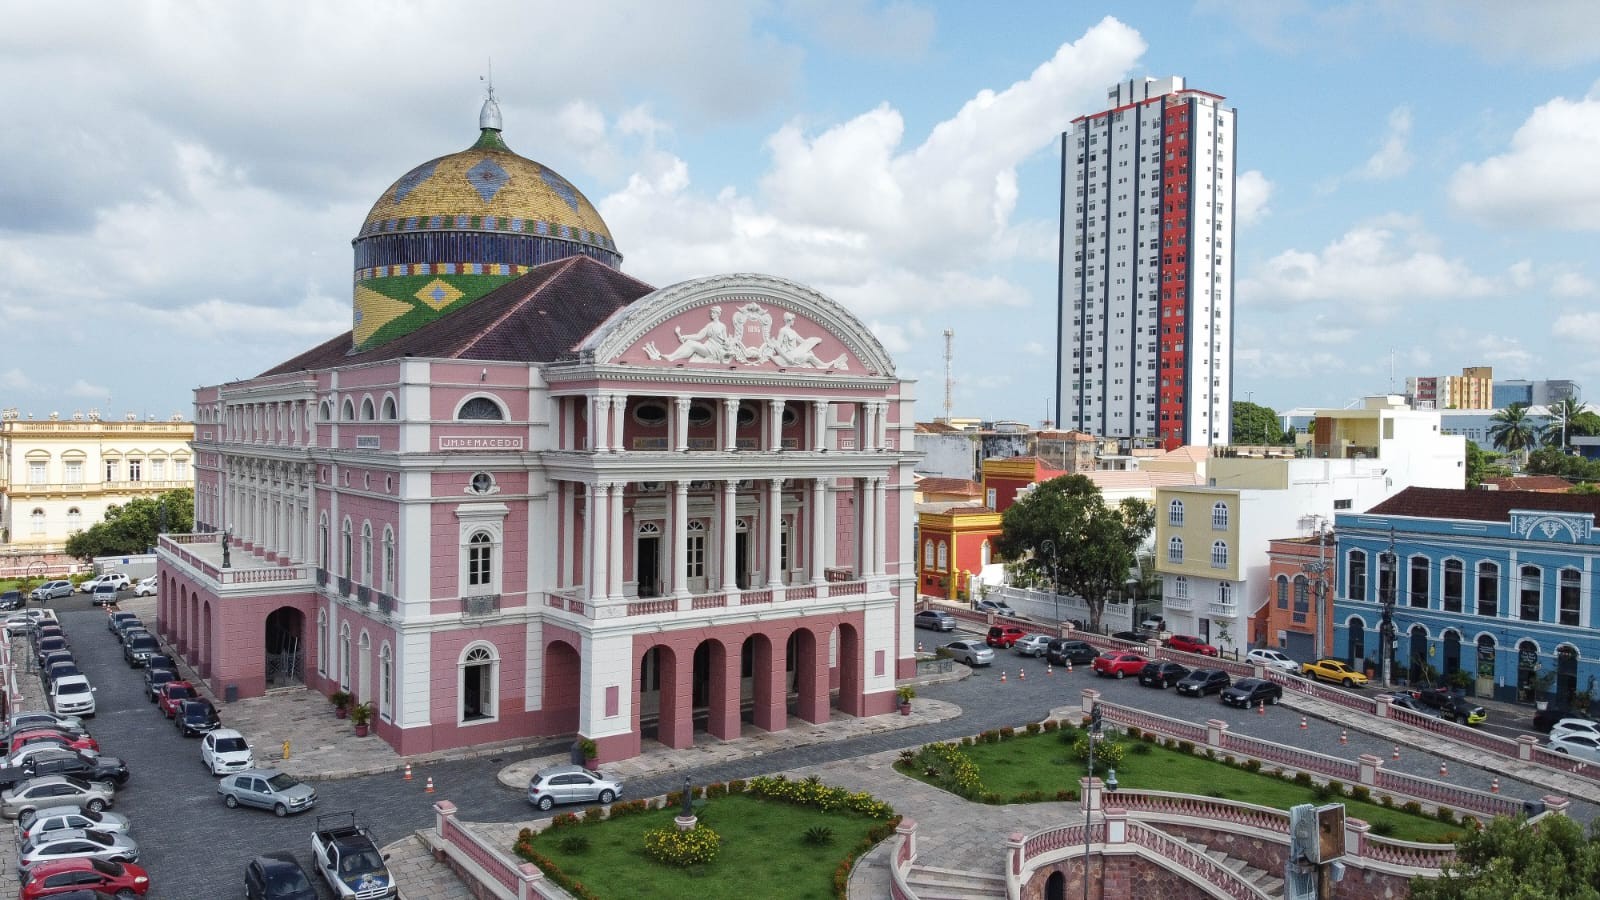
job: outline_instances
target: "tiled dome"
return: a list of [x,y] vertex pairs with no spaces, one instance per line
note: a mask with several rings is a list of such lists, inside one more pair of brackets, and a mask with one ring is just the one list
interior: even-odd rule
[[581,253],[617,269],[622,259],[603,220],[588,199],[557,172],[512,152],[501,137],[499,109],[491,95],[480,118],[481,134],[472,148],[420,164],[391,185],[374,204],[354,242],[354,350],[366,349],[389,341],[470,302],[536,266]]

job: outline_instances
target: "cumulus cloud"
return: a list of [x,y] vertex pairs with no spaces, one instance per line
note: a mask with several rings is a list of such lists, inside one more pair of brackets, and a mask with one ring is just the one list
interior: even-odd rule
[[1273,190],[1273,183],[1258,170],[1249,170],[1238,175],[1235,184],[1236,223],[1241,227],[1250,225],[1259,221],[1270,213],[1269,201]]
[[108,398],[112,395],[110,388],[89,382],[81,378],[75,380],[66,390],[67,394],[74,397],[89,398]]
[[0,389],[9,392],[21,392],[31,390],[35,385],[32,379],[21,369],[15,367],[0,371]]
[[1580,230],[1600,230],[1600,169],[1593,164],[1600,155],[1600,82],[1584,97],[1576,101],[1558,97],[1537,108],[1515,132],[1507,151],[1476,163],[1463,164],[1450,180],[1449,196],[1456,207],[1471,216],[1500,225],[1515,225]]
[[1388,117],[1387,130],[1380,147],[1355,174],[1362,178],[1372,180],[1384,180],[1400,177],[1411,169],[1412,158],[1407,146],[1412,127],[1412,117],[1409,108],[1402,106],[1393,110]]
[[1553,322],[1549,331],[1553,338],[1567,342],[1593,347],[1600,345],[1600,312],[1590,311],[1572,311],[1559,315]]
[[1596,292],[1596,287],[1593,281],[1579,272],[1571,271],[1558,272],[1553,278],[1550,287],[1552,295],[1563,298],[1570,298],[1593,297]]

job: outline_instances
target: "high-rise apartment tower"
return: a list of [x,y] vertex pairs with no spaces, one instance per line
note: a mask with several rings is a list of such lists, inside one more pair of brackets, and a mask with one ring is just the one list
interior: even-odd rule
[[1077,118],[1063,135],[1058,340],[1058,421],[1062,427],[1165,446],[1226,444],[1230,439],[1233,374],[1233,243],[1235,200],[1235,110],[1224,107],[1222,96],[1186,88],[1182,77],[1123,81],[1108,91],[1107,109]]

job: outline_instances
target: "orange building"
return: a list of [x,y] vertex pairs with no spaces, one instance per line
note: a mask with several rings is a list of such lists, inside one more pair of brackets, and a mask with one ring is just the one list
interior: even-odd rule
[[1041,483],[1071,473],[1048,466],[1039,456],[984,459],[982,466],[982,480],[986,505],[997,513],[1003,513],[1015,501],[1018,491],[1031,484]]
[[1001,514],[988,508],[973,506],[956,506],[940,512],[923,512],[919,518],[919,593],[954,600],[966,600],[967,580],[991,561],[993,546],[1001,531]]
[[[1269,565],[1264,598],[1256,597],[1250,627],[1252,645],[1279,649],[1298,660],[1305,661],[1331,654],[1333,646],[1333,602],[1337,595],[1337,552],[1332,533],[1321,536],[1269,540]],[[1322,598],[1322,648],[1317,648],[1317,612],[1319,591]]]

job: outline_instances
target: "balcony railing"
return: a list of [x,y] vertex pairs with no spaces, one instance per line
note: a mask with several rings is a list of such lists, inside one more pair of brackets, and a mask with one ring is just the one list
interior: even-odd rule
[[1238,608],[1236,601],[1231,601],[1212,600],[1209,605],[1209,610],[1212,615],[1231,617],[1237,616]]
[[463,616],[487,616],[496,614],[500,609],[500,594],[488,594],[484,595],[466,596],[461,598],[462,612]]

